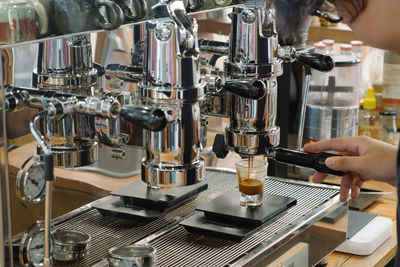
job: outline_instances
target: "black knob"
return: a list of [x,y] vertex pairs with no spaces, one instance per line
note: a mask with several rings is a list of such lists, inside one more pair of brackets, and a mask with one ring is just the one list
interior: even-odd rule
[[145,129],[153,131],[160,131],[165,128],[167,124],[167,120],[165,116],[165,112],[160,109],[152,107],[144,106],[122,106],[120,113],[121,116],[132,123],[137,125]]
[[213,145],[212,150],[217,157],[220,158],[224,159],[227,155],[229,151],[226,145],[225,140],[225,136],[222,134],[217,134],[215,137]]
[[103,66],[100,64],[94,62],[93,65],[93,66],[97,71],[98,77],[100,77],[104,75],[105,74],[105,70],[104,66]]
[[322,72],[327,72],[332,70],[335,66],[334,60],[333,60],[331,56],[322,54],[307,52],[303,53],[299,53],[297,56],[298,61],[304,65],[305,65]]
[[224,89],[234,94],[245,98],[254,99],[258,99],[262,98],[265,94],[265,84],[260,80],[241,79],[243,80],[227,80],[223,86]]

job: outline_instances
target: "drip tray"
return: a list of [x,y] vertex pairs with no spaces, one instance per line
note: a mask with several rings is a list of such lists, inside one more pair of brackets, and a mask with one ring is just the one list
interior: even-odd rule
[[99,211],[102,215],[131,219],[155,220],[165,211],[174,208],[197,195],[208,188],[207,184],[203,183],[182,187],[162,188],[164,189],[157,190],[149,188],[143,181],[138,181],[123,189],[117,191],[111,192],[111,196],[103,198],[93,203],[93,207]]
[[282,213],[290,207],[296,204],[296,199],[292,198],[268,194],[264,194],[263,199],[263,204],[258,207],[246,207],[240,206],[239,202],[240,194],[236,188],[205,204],[195,210],[202,211],[197,213],[179,223],[190,232],[214,236],[235,241],[241,241],[267,225],[273,218]]

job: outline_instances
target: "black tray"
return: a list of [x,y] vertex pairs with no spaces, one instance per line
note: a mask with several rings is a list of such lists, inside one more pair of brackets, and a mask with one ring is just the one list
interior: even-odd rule
[[124,205],[124,206],[135,207],[144,207],[157,210],[163,211],[171,208],[207,189],[208,185],[205,183],[200,183],[188,186],[178,187],[165,188],[160,190],[155,190],[148,188],[147,184],[141,181],[139,181],[132,184],[127,187],[120,190],[116,191],[110,193],[111,195],[120,197]]
[[268,194],[264,194],[263,199],[263,204],[257,207],[244,207],[239,204],[240,194],[237,188],[235,188],[199,207],[195,209],[204,212],[204,215],[208,218],[216,221],[227,222],[231,224],[248,227],[257,227],[283,211],[296,204],[296,199],[292,198]]
[[205,204],[197,208],[198,212],[180,222],[180,225],[185,227],[186,230],[193,233],[212,236],[239,242],[249,237],[256,232],[270,224],[285,214],[288,208],[296,204],[296,199],[287,197],[265,194],[263,198],[263,204],[258,207],[244,207],[240,206],[239,201],[240,196],[237,187]]
[[132,220],[138,220],[146,222],[154,220],[158,218],[162,212],[162,211],[151,209],[146,209],[142,207],[125,207],[120,197],[116,196],[108,196],[98,200],[93,203],[93,208],[97,209],[102,215],[115,217],[127,219]]

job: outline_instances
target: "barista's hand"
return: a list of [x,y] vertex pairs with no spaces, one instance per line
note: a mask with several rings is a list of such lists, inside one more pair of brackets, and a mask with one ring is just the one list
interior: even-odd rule
[[[352,198],[357,197],[364,182],[370,179],[384,181],[395,185],[396,177],[396,163],[397,147],[365,136],[359,137],[341,138],[321,141],[316,143],[312,143],[304,145],[304,150],[308,152],[315,153],[326,151],[335,151],[344,156],[338,157],[331,157],[325,160],[326,166],[334,170],[345,171],[346,173],[343,177],[341,183],[340,200],[345,202],[348,198],[350,188]],[[327,174],[316,173],[313,178],[313,182],[320,183],[326,178]]]

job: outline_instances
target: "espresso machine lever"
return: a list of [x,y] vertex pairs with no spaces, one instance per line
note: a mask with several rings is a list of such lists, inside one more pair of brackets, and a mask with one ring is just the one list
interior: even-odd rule
[[140,66],[129,66],[118,64],[108,64],[104,69],[104,74],[107,79],[113,79],[117,78],[127,82],[130,82],[137,83],[141,81],[143,77],[143,68]]
[[278,56],[285,62],[292,62],[296,60],[305,66],[309,67],[316,70],[323,72],[328,72],[332,70],[335,66],[333,58],[329,55],[311,52],[299,52],[293,47],[288,46],[286,47],[279,47],[278,52]]
[[224,85],[221,86],[225,89],[225,90],[234,94],[248,99],[252,99],[256,100],[261,98],[264,97],[267,92],[267,87],[263,81],[262,80],[242,79],[238,79],[236,80],[227,80]]
[[317,153],[308,153],[300,151],[282,148],[278,147],[268,148],[265,155],[272,159],[280,162],[314,169],[319,172],[339,176],[344,176],[346,172],[338,171],[328,168],[325,163],[326,159],[333,156],[342,156],[340,155],[325,152]]
[[160,131],[164,129],[168,122],[164,111],[159,108],[148,106],[123,106],[121,109],[120,115],[129,121],[145,129],[153,131]]

